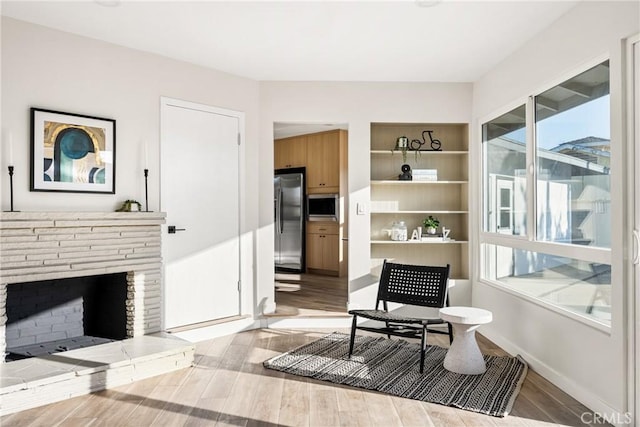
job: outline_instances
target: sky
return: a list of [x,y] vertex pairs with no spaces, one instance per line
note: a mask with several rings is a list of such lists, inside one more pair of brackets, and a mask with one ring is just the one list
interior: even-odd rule
[[[538,148],[551,149],[563,143],[591,136],[610,139],[610,96],[606,95],[568,110],[549,117],[537,123],[536,131]],[[525,143],[525,127],[504,136]]]
[[590,136],[598,137],[606,139],[610,139],[610,96],[606,95],[538,122],[536,130],[538,148],[551,149],[563,143]]

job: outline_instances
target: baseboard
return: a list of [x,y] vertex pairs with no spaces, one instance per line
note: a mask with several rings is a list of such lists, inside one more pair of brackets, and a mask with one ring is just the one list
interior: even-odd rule
[[200,327],[174,333],[170,334],[193,343],[236,333],[249,330],[261,328],[284,329],[310,328],[317,329],[331,329],[335,328],[342,329],[351,327],[351,317],[290,317],[286,318],[266,316],[260,319],[242,318],[234,321]]
[[325,329],[338,328],[342,329],[351,327],[351,316],[347,317],[307,317],[309,318],[299,317],[293,318],[291,317],[287,318],[267,317],[262,319],[263,323],[263,327],[274,329],[287,329],[291,328],[295,329],[300,328],[314,328]]
[[[573,381],[531,355],[520,347],[487,329],[483,329],[481,332],[485,337],[513,356],[519,355],[526,361],[530,368],[536,372],[595,413],[600,414],[610,415],[614,420],[618,418],[624,421],[624,414],[618,409],[612,407],[591,392],[585,389]],[[629,425],[627,424],[620,424],[613,422],[612,424],[618,426]]]
[[171,334],[191,342],[197,342],[215,338],[261,327],[260,322],[261,321],[250,318],[242,317],[237,320],[199,327],[183,331],[178,332]]

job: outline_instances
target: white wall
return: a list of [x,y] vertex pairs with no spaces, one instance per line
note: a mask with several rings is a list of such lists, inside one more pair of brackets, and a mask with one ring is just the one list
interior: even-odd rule
[[[527,96],[548,88],[596,63],[598,59],[610,58],[611,84],[612,208],[612,281],[613,285],[612,306],[613,315],[611,333],[606,333],[504,291],[478,281],[477,275],[473,277],[473,304],[493,311],[495,320],[481,331],[508,351],[521,353],[532,366],[591,408],[600,411],[622,411],[626,410],[625,319],[623,315],[625,283],[623,268],[626,259],[623,251],[625,207],[622,196],[624,188],[624,142],[622,69],[622,39],[640,31],[640,11],[638,2],[583,2],[570,11],[474,84],[473,107],[474,132],[472,160],[480,163],[481,153],[478,130],[481,122],[505,111],[505,107],[523,103]],[[480,186],[476,185],[473,203],[480,210]],[[475,177],[477,183],[482,181],[479,172]],[[477,234],[480,222],[475,220]],[[472,259],[478,260],[478,251]]]
[[[267,280],[273,276],[273,225],[272,211],[273,185],[273,122],[348,123],[349,217],[349,258],[350,304],[370,306],[375,299],[377,283],[370,278],[369,212],[370,156],[370,122],[402,122],[469,123],[471,116],[470,108],[472,99],[471,84],[459,83],[366,83],[341,82],[337,83],[289,82],[263,82],[260,86],[260,201],[261,244],[256,251],[266,255],[260,259],[259,274],[261,286],[259,299],[265,299],[267,308],[273,308],[273,284],[268,285]],[[356,215],[355,207],[358,202],[367,205],[367,215],[362,216]]]
[[[258,82],[146,53],[3,17],[1,31],[2,127],[13,133],[15,173],[14,179],[15,209],[23,211],[114,211],[126,198],[144,202],[143,155],[143,141],[147,140],[149,149],[149,210],[159,211],[159,165],[160,97],[164,96],[246,112],[245,156],[244,205],[242,222],[243,238],[243,283],[251,288],[254,282],[254,253],[258,206],[256,201],[258,159],[257,140],[258,118]],[[30,106],[116,119],[116,195],[29,192],[30,159]],[[0,164],[0,181],[2,209],[9,209],[8,179],[6,157]],[[244,306],[253,304],[251,289],[243,294],[249,297]],[[7,156],[5,142],[1,154]]]

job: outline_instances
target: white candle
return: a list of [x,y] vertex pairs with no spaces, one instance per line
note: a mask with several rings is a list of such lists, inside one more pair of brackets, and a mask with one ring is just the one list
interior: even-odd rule
[[144,169],[148,169],[148,150],[147,141],[145,140],[143,144],[144,154]]
[[13,151],[13,139],[12,134],[9,130],[8,135],[8,144],[9,156],[8,163],[9,166],[13,166],[14,164]]

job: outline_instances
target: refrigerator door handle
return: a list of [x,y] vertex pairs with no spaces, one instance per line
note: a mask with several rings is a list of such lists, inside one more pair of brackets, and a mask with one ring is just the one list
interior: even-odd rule
[[283,210],[284,204],[283,200],[282,189],[280,189],[279,198],[280,205],[279,214],[280,218],[279,219],[279,223],[280,233],[283,233]]
[[281,189],[279,186],[277,189],[277,193],[274,202],[275,218],[276,226],[275,224],[277,234],[281,234],[281,229],[280,225],[281,217]]
[[279,201],[278,194],[276,194],[274,198],[274,219],[276,230],[276,234],[279,233],[278,226],[279,228],[279,211],[278,207],[279,205]]

